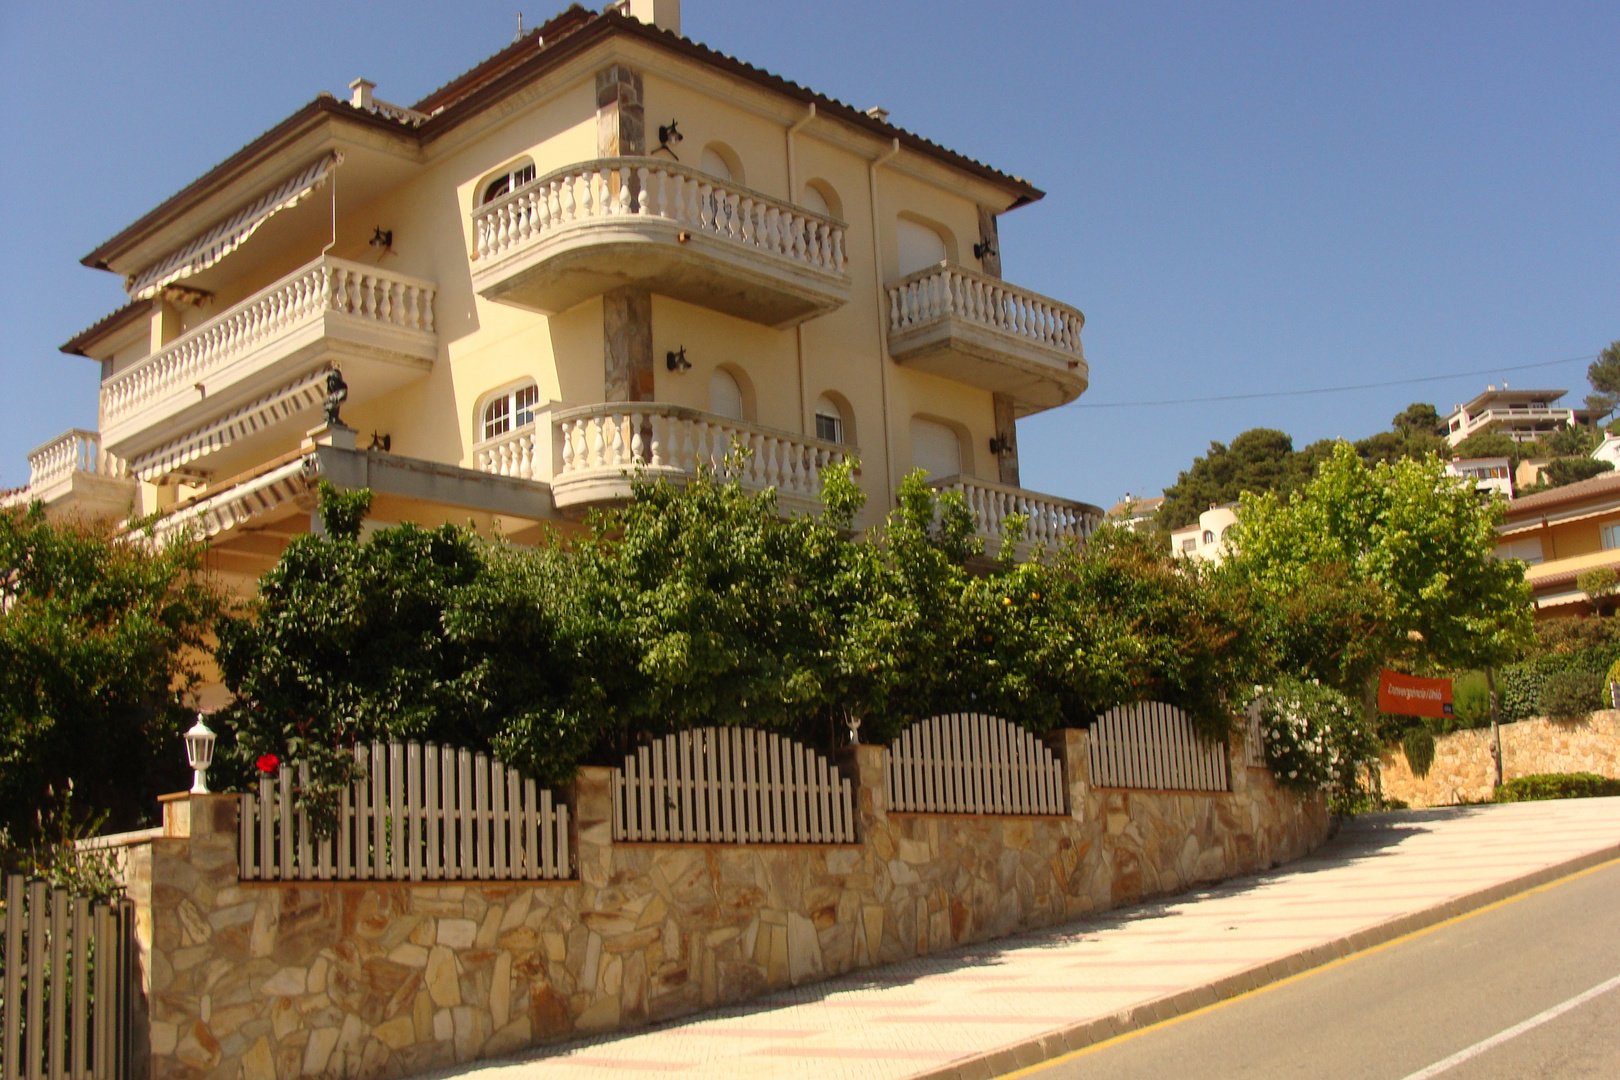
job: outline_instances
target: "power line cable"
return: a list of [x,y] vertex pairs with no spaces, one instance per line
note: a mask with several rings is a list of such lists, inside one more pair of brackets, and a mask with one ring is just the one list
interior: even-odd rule
[[1320,395],[1485,376],[1501,372],[1513,372],[1546,368],[1577,362],[1589,362],[1598,358],[1598,353],[1570,358],[1481,370],[1333,387],[1250,393],[1150,401],[1114,402],[1074,402],[1068,408],[1091,409],[1152,407]]

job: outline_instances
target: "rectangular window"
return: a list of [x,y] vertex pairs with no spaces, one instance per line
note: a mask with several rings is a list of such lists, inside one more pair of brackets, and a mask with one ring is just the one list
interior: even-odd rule
[[818,413],[815,418],[816,422],[816,437],[821,440],[838,443],[842,443],[842,422],[841,418]]
[[533,385],[519,388],[514,395],[514,427],[521,427],[534,423],[535,417],[535,410],[538,400],[538,387]]
[[1195,551],[1197,546],[1196,538],[1187,538],[1182,541],[1181,548],[1182,552],[1187,553],[1191,553]]
[[1601,529],[1601,538],[1602,548],[1606,550],[1620,548],[1620,523],[1604,525]]
[[1543,561],[1542,541],[1539,537],[1502,542],[1497,549],[1497,557],[1501,559],[1517,559],[1531,565],[1540,565]]

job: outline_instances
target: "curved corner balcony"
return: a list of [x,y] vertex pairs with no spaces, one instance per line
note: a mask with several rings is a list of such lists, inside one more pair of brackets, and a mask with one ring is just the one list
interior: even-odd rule
[[629,157],[583,162],[540,177],[473,211],[472,282],[479,296],[551,315],[617,287],[634,286],[771,327],[786,328],[839,307],[849,299],[850,282],[845,270],[844,225],[829,217],[661,158]]
[[1088,369],[1080,343],[1084,317],[1080,310],[971,270],[945,263],[909,275],[885,287],[889,302],[888,350],[896,363],[1011,396],[1019,416],[1066,404],[1076,399],[1088,386]]
[[753,491],[775,487],[781,509],[792,512],[819,511],[823,469],[855,452],[850,447],[673,405],[656,403],[621,403],[570,408],[551,414],[550,424],[531,425],[480,445],[474,452],[474,467],[486,473],[549,482],[555,506],[563,511],[626,502],[637,477],[683,483],[695,476],[701,466],[723,474],[733,444],[747,452],[736,475],[744,488]]
[[426,375],[439,351],[433,311],[436,284],[324,255],[104,380],[101,392],[102,445],[128,462],[135,473],[148,480],[264,432],[319,404],[325,395],[324,372],[333,365],[341,366],[353,406]]
[[117,518],[129,514],[134,502],[137,487],[124,462],[103,450],[97,433],[73,428],[29,453],[30,476],[28,486],[0,495],[0,507],[25,506],[38,499],[51,513],[71,513],[93,518]]
[[1015,545],[1016,558],[1025,559],[1037,546],[1054,549],[1069,541],[1083,544],[1103,521],[1106,512],[1100,507],[998,483],[963,476],[950,476],[931,481],[929,485],[939,491],[953,491],[961,494],[974,515],[977,535],[985,544],[985,555],[995,557],[1008,533],[1006,519],[1013,514],[1026,518],[1021,540]]

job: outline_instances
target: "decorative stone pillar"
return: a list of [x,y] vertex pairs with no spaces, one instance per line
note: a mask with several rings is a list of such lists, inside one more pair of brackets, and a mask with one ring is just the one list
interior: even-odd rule
[[999,248],[998,220],[994,211],[988,207],[981,205],[977,209],[981,245],[988,245],[980,259],[982,271],[987,275],[998,278],[1002,276],[1001,258]]
[[842,746],[835,752],[835,761],[841,773],[850,779],[854,793],[856,814],[862,840],[866,840],[874,829],[887,830],[890,801],[887,746],[860,744]]
[[1089,732],[1085,729],[1062,728],[1048,733],[1044,738],[1045,743],[1062,763],[1067,787],[1066,793],[1070,814],[1077,822],[1086,820],[1091,788],[1089,776],[1088,741]]
[[572,837],[581,884],[592,890],[602,889],[607,885],[612,873],[613,823],[612,780],[613,768],[598,766],[580,767],[573,786],[574,815],[572,822]]
[[1002,450],[998,455],[999,479],[1001,483],[1016,487],[1021,486],[1014,401],[1010,395],[995,393],[993,397],[994,422],[997,438],[1001,440]]
[[645,154],[645,130],[642,77],[638,71],[621,64],[615,64],[596,73],[598,152],[601,157],[636,156]]
[[603,293],[604,373],[604,400],[610,402],[632,402],[651,401],[655,398],[651,318],[651,293],[644,289],[621,287]]

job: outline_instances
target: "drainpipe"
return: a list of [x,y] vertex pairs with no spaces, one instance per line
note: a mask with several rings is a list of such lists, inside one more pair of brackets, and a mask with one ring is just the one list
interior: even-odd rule
[[880,371],[881,400],[886,466],[887,495],[885,513],[894,506],[896,490],[893,459],[894,455],[889,411],[889,358],[887,342],[887,327],[888,317],[882,270],[877,171],[896,157],[901,149],[899,139],[895,137],[889,150],[869,163],[869,195],[873,246],[874,286],[880,335]]
[[[810,102],[806,114],[786,129],[786,147],[788,190],[788,202],[796,202],[797,194],[796,162],[794,136],[817,116],[816,102]],[[801,434],[808,436],[811,430],[806,404],[804,358],[803,321],[795,325]]]

